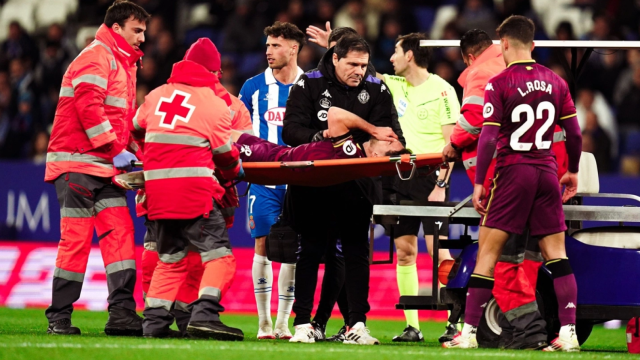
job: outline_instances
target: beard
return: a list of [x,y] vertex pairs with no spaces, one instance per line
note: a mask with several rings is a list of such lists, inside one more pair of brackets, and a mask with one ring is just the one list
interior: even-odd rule
[[287,64],[288,63],[284,60],[277,60],[279,61],[274,61],[273,64],[269,64],[269,68],[270,68],[273,70],[279,70],[286,66]]

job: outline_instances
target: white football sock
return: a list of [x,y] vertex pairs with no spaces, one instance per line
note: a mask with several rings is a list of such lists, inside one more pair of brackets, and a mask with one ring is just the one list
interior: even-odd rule
[[271,261],[265,256],[254,254],[252,269],[252,276],[256,301],[259,319],[259,328],[267,327],[272,328],[272,323],[270,310],[271,294],[272,290],[273,274]]
[[279,303],[276,323],[275,327],[277,328],[280,326],[288,327],[288,322],[294,301],[295,283],[295,274],[296,264],[286,264],[282,263],[280,269],[278,281],[278,285]]

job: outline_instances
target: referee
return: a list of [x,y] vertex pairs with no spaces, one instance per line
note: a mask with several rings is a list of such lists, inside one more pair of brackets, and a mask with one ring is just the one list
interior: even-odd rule
[[[447,143],[460,112],[460,105],[453,87],[439,76],[428,72],[427,68],[431,53],[430,48],[420,46],[420,41],[429,38],[425,35],[417,32],[398,37],[394,53],[390,59],[393,64],[396,75],[376,75],[385,82],[391,91],[401,127],[406,140],[406,146],[414,153],[440,153]],[[435,225],[439,226],[440,239],[446,239],[448,235],[448,219],[443,218],[428,222],[426,218],[408,217],[400,217],[398,225],[394,226],[394,233],[398,264],[397,269],[397,279],[400,295],[417,295],[419,286],[416,263],[418,249],[417,237],[421,222],[429,254],[432,255],[434,229]],[[447,201],[449,196],[448,183],[450,172],[440,171],[429,175],[419,170],[410,181],[396,180],[396,200],[431,201]],[[393,338],[394,342],[419,342],[424,340],[420,330],[417,310],[405,310],[407,325],[402,334]],[[454,261],[447,249],[439,249],[439,262]],[[455,327],[448,325],[446,334],[455,332]]]

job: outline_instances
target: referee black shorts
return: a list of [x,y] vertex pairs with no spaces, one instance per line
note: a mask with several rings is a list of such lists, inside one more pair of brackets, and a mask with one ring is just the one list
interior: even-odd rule
[[[401,205],[403,200],[424,202],[428,201],[428,197],[436,186],[437,176],[436,171],[428,175],[428,167],[421,169],[417,169],[412,179],[406,181],[396,178],[396,183],[395,187],[397,204]],[[436,218],[432,218],[409,216],[400,216],[398,224],[393,226],[393,234],[395,238],[407,235],[418,235],[421,223],[423,226],[423,231],[425,235],[434,235],[434,226],[438,226],[439,235],[448,237],[449,231],[448,217]],[[449,189],[447,188],[445,194],[445,202],[449,201]],[[408,174],[403,175],[408,177]]]

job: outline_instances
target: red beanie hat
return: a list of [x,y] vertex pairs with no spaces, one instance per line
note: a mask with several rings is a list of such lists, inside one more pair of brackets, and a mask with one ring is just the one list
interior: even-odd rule
[[211,40],[207,38],[201,38],[191,45],[191,46],[187,51],[183,59],[195,62],[205,67],[210,71],[219,71],[221,68],[221,61],[220,54]]

